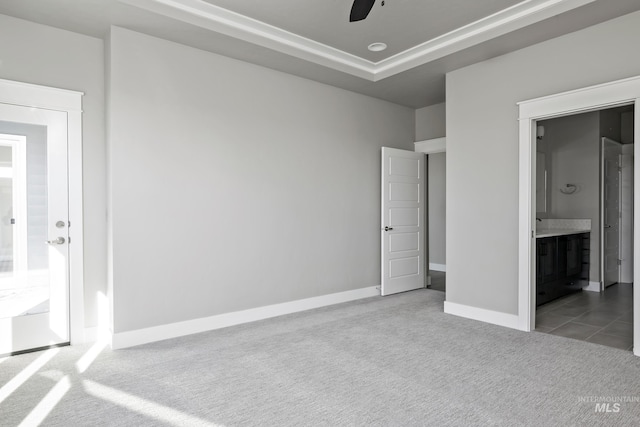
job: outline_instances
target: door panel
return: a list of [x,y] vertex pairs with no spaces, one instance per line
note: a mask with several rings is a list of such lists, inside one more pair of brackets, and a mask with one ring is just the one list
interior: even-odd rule
[[426,199],[425,154],[383,147],[382,152],[382,260],[381,295],[387,295],[424,287],[426,263],[425,256],[426,233],[425,232]]
[[[2,190],[11,187],[12,197],[0,197],[0,293],[0,354],[10,354],[47,346],[69,343],[68,230],[67,114],[63,112],[4,104],[0,104],[0,143],[0,173],[11,178],[4,178]],[[12,148],[11,162],[7,156],[7,146]]]
[[620,193],[621,189],[620,182],[620,172],[622,149],[621,144],[607,138],[602,138],[602,227],[602,240],[601,247],[603,252],[602,275],[605,288],[619,281],[620,237]]

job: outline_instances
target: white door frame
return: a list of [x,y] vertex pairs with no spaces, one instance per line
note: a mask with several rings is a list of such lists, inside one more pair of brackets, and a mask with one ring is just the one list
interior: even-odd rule
[[72,345],[84,342],[84,306],[83,241],[82,152],[82,92],[73,91],[0,79],[0,103],[35,108],[59,111],[66,113],[67,117],[68,148],[69,218],[70,223],[69,232],[70,239],[69,253],[70,331],[70,341]]
[[[553,95],[525,101],[518,103],[519,111],[519,235],[518,316],[519,330],[530,331],[535,328],[535,286],[536,282],[535,271],[535,177],[536,121],[555,117],[608,108],[619,105],[635,104],[634,119],[634,141],[640,141],[640,76],[630,78]],[[640,224],[640,211],[638,207],[639,199],[636,188],[640,185],[640,174],[634,174],[634,301],[634,343],[640,343],[640,288],[637,284],[640,277],[640,230],[635,224]],[[640,344],[634,347],[634,354],[640,357]]]

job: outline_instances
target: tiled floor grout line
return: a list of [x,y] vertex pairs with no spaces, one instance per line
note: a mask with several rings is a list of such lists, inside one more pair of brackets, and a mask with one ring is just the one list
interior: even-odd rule
[[573,321],[576,318],[571,318],[571,319],[563,323],[552,329],[547,333],[550,333],[559,328]]
[[[589,330],[591,328],[596,329],[588,335],[581,338],[574,337],[574,339],[601,345],[609,345],[601,343],[603,337],[605,342],[609,339],[626,341],[630,338],[624,331],[624,327],[618,332],[612,334],[605,330],[618,322],[627,325],[631,323],[623,320],[623,316],[627,316],[629,310],[624,299],[629,298],[622,293],[609,295],[613,298],[595,297],[581,293],[570,296],[568,300],[551,302],[551,307],[547,306],[541,313],[536,312],[536,317],[549,316],[552,325],[554,317],[566,319],[552,328],[545,326],[540,326],[539,332],[560,336],[564,334],[557,331],[564,327],[569,331],[573,326]],[[579,319],[590,315],[605,321],[604,325],[584,323]],[[608,346],[628,351],[633,349],[633,345],[626,348],[614,345]],[[616,288],[616,292],[623,292],[622,288]],[[602,338],[593,339],[597,336]],[[579,331],[576,336],[580,336]]]
[[[584,339],[586,341],[587,341],[592,337],[597,334],[602,332],[605,328],[609,326],[618,320],[618,319],[623,316],[618,316],[617,318],[605,325],[601,327],[595,332]],[[581,324],[589,326],[598,326],[596,325],[590,325],[583,323],[578,322],[576,321],[575,323]],[[578,318],[589,313],[591,311],[586,312],[580,316],[578,316]],[[604,334],[607,335],[614,336],[616,335]]]

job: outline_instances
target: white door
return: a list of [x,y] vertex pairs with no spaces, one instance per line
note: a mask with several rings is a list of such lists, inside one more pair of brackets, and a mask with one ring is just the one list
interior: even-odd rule
[[426,200],[425,154],[383,147],[382,152],[382,216],[381,233],[382,251],[381,296],[407,291],[424,287],[426,263],[425,259],[426,229]]
[[18,106],[0,103],[0,200],[0,355],[14,354],[29,350],[68,343],[70,339],[69,324],[68,234],[67,113],[58,111]]
[[602,230],[601,234],[602,238],[601,246],[602,250],[602,275],[605,288],[619,282],[620,260],[620,218],[621,188],[620,181],[622,148],[621,144],[608,138],[602,138],[602,216]]

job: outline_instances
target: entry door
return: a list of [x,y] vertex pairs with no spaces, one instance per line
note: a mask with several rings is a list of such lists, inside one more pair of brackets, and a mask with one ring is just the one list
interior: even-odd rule
[[382,152],[382,218],[381,231],[382,251],[381,296],[422,288],[425,284],[426,204],[425,154],[383,147]]
[[0,103],[0,356],[69,342],[68,216],[67,147],[67,113],[63,112],[4,104]]
[[606,287],[619,282],[620,260],[620,213],[621,191],[620,181],[622,144],[607,138],[602,138],[602,240],[601,245],[603,256],[602,269],[604,286]]

